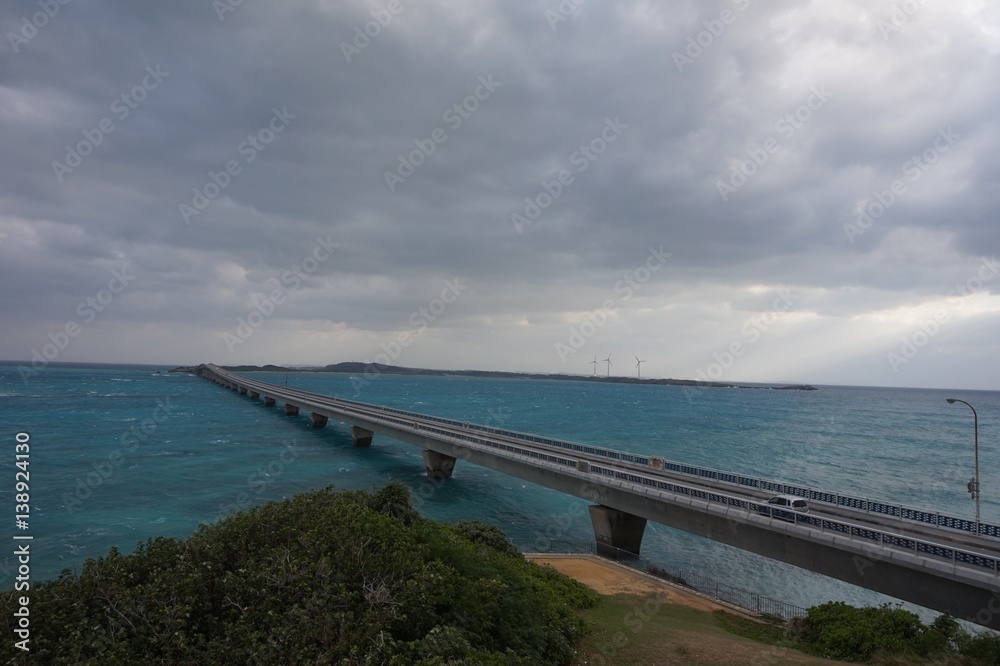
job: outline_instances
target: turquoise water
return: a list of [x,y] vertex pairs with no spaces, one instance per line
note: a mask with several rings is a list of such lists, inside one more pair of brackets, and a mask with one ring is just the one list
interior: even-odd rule
[[[0,507],[10,507],[9,532],[33,535],[32,580],[48,579],[114,547],[127,552],[145,538],[161,535],[182,537],[234,510],[331,484],[340,489],[370,488],[398,478],[411,487],[423,514],[437,520],[483,519],[499,526],[512,538],[544,549],[550,544],[587,543],[592,537],[585,502],[502,474],[459,462],[454,478],[442,484],[425,479],[419,448],[378,435],[371,449],[355,448],[345,425],[332,423],[326,429],[312,429],[306,416],[287,418],[279,407],[268,408],[204,380],[156,366],[50,367],[23,381],[15,366],[0,366],[0,432],[9,472],[0,483]],[[795,482],[972,517],[975,505],[964,489],[973,471],[973,416],[966,406],[945,404],[945,397],[965,398],[979,411],[983,520],[1000,522],[998,392],[829,387],[814,392],[728,389],[703,390],[691,395],[676,387],[538,380],[501,380],[455,377],[380,376],[362,384],[346,375],[289,373],[290,387],[631,451],[662,455],[671,459]],[[836,598],[853,603],[878,603],[886,599],[873,593],[653,523],[648,524],[642,553],[675,570],[695,571],[802,607]],[[31,516],[27,532],[14,529],[14,436],[22,431],[30,434]],[[13,556],[0,556],[0,586],[13,584]],[[261,380],[284,384],[284,374],[254,373]]]

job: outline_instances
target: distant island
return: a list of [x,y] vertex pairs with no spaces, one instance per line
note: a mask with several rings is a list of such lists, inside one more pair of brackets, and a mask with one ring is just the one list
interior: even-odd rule
[[[803,384],[783,385],[723,383],[697,380],[675,379],[647,379],[619,376],[595,376],[472,370],[440,370],[351,361],[328,365],[321,367],[289,368],[271,364],[260,366],[255,365],[221,366],[233,372],[330,372],[359,375],[384,374],[401,375],[446,376],[511,379],[538,379],[608,383],[663,385],[703,388],[720,388],[817,391],[816,387]],[[197,368],[181,366],[171,371],[177,372],[191,372]]]

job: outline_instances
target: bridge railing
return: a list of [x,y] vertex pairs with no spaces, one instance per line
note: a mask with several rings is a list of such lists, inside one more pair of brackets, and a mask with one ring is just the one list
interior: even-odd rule
[[365,403],[360,403],[338,398],[340,402],[378,409],[385,412],[411,416],[418,416],[451,425],[522,440],[526,442],[556,447],[571,451],[642,465],[649,465],[650,460],[648,455],[637,454],[556,439],[500,428],[448,418],[421,414],[395,408]]
[[[976,521],[944,513],[898,504],[883,502],[781,481],[771,480],[756,476],[704,467],[663,459],[663,470],[776,494],[789,494],[803,497],[808,500],[889,516],[920,523],[993,537],[1000,537],[1000,525]],[[570,451],[646,466],[651,466],[650,456],[625,452],[545,437],[441,417],[420,415],[436,421],[533,443],[557,447]],[[341,399],[342,402],[377,408],[381,411],[409,415],[415,413],[395,408],[357,403]]]
[[995,575],[1000,574],[1000,559],[957,548],[885,531],[862,527],[844,522],[780,508],[770,504],[757,502],[727,495],[723,493],[683,485],[661,479],[592,464],[589,469],[595,473],[619,480],[738,509],[791,523],[843,534],[853,539],[871,542],[883,546],[910,551],[915,554],[991,571]]
[[[975,521],[949,514],[868,499],[755,476],[693,465],[660,458],[663,470],[740,487],[750,488],[772,493],[797,495],[809,500],[955,530],[993,537],[1000,537],[1000,525]],[[478,424],[447,418],[416,413],[396,408],[324,396],[317,396],[361,409],[375,409],[382,413],[408,417],[417,417],[441,423],[570,451],[634,464],[651,468],[651,456],[625,452]],[[279,390],[283,388],[249,379],[260,387],[270,386]],[[229,372],[232,381],[246,379]],[[313,395],[303,391],[284,389],[290,392]]]
[[[731,496],[724,493],[693,487],[638,473],[591,464],[588,471],[607,477],[744,510],[791,523],[805,525],[825,531],[834,531],[854,539],[869,541],[883,546],[907,550],[919,555],[948,560],[955,564],[961,564],[989,570],[1000,575],[1000,560],[973,552],[879,530],[861,527],[840,521],[817,517],[763,503]],[[455,431],[438,428],[414,421],[412,417],[421,415],[391,408],[379,409],[381,419],[408,429],[427,432],[566,467],[578,468],[577,460]],[[371,406],[361,403],[353,403],[357,407],[369,412]],[[451,423],[451,420],[432,417],[428,420]]]
[[[423,415],[419,415],[399,410],[392,410],[400,412],[400,416],[385,414],[379,416],[381,420],[415,431],[433,433],[442,437],[446,437],[484,446],[509,453],[568,467],[578,468],[578,460],[547,453],[537,449],[525,448],[452,430],[447,430],[427,425],[402,416],[428,418]],[[436,417],[428,417],[432,421],[439,421],[443,420]]]
[[742,487],[752,488],[777,494],[787,494],[799,496],[808,500],[898,518],[905,520],[992,537],[1000,537],[1000,525],[982,522],[931,510],[862,498],[827,490],[817,489],[806,486],[770,480],[754,476],[701,467],[665,460],[664,469],[678,473]]
[[[704,467],[663,459],[663,470],[741,487],[755,489],[776,494],[789,494],[803,497],[808,500],[893,517],[943,528],[975,533],[980,535],[1000,538],[1000,525],[976,521],[944,513],[904,505],[873,500],[807,486],[766,479],[762,477]],[[441,417],[420,415],[439,422],[521,440],[526,442],[551,446],[571,451],[644,466],[651,466],[651,456],[624,452],[611,449],[550,438]],[[350,401],[340,399],[343,402],[377,408],[382,411],[406,415],[415,415],[405,410]]]

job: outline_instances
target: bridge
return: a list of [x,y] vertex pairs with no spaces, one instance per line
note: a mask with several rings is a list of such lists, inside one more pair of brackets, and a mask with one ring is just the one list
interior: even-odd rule
[[[263,382],[208,364],[196,367],[193,373],[271,407],[281,402],[288,417],[307,412],[314,427],[326,427],[330,418],[349,425],[355,446],[370,447],[375,433],[421,447],[427,475],[436,479],[450,479],[458,460],[487,467],[592,502],[589,511],[599,552],[619,549],[638,555],[647,519],[879,592],[1000,631],[1000,526],[942,513],[666,460],[662,457],[625,452],[327,396]],[[774,494],[793,494],[809,499],[810,513],[793,512],[766,503]]]

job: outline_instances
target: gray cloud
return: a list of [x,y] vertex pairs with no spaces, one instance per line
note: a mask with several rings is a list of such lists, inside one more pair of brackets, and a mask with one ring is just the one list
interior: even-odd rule
[[[388,3],[299,1],[275,5],[242,3],[220,17],[211,2],[66,4],[27,40],[23,20],[39,9],[33,4],[0,8],[4,54],[0,68],[0,234],[1,358],[26,359],[125,266],[136,276],[83,330],[58,360],[321,363],[371,357],[442,291],[444,280],[460,278],[469,288],[416,335],[399,364],[582,372],[594,354],[641,355],[648,376],[691,377],[743,334],[745,323],[766,312],[781,288],[797,298],[726,373],[729,379],[997,388],[980,359],[991,352],[1000,308],[995,277],[984,280],[938,335],[903,367],[892,370],[886,356],[959,284],[966,284],[997,251],[1000,192],[997,19],[971,2],[894,14],[894,3],[745,2],[583,4],[565,20],[554,20],[559,4],[402,2],[396,15],[385,14]],[[278,281],[287,297],[247,341],[230,354],[222,338]],[[555,346],[611,298],[613,315],[564,363]],[[281,277],[308,258],[319,238],[340,246],[297,284]],[[622,288],[660,245],[673,256],[645,281]],[[70,168],[71,152],[89,152]]]

